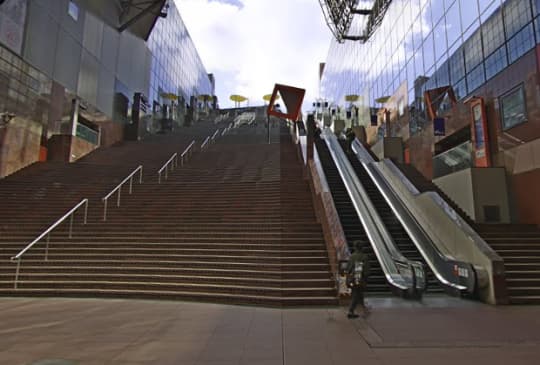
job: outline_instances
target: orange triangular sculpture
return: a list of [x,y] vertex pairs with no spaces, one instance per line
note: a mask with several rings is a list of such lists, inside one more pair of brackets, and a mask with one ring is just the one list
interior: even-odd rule
[[[281,118],[288,119],[293,121],[297,121],[300,112],[304,97],[305,93],[305,89],[298,88],[279,84],[275,84],[275,86],[268,106],[267,113],[268,115],[272,115]],[[274,105],[278,92],[279,92],[287,110],[285,113],[275,108]]]

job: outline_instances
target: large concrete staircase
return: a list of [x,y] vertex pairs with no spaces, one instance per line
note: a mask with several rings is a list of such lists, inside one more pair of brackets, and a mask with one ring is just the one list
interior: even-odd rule
[[[303,180],[301,167],[290,139],[276,128],[273,133],[274,143],[264,145],[264,129],[245,127],[226,136],[203,152],[195,154],[190,162],[170,175],[167,181],[157,184],[157,175],[149,176],[145,170],[144,185],[136,186],[134,194],[109,210],[107,221],[102,222],[102,204],[91,204],[89,222],[86,226],[77,225],[72,239],[68,239],[65,227],[52,235],[48,260],[44,260],[44,244],[26,253],[22,262],[18,288],[13,290],[14,265],[8,259],[40,232],[42,220],[51,223],[62,214],[60,205],[51,212],[43,205],[17,229],[12,226],[0,240],[0,294],[26,296],[89,296],[183,299],[240,304],[259,304],[276,306],[305,305],[331,305],[337,302],[320,225],[316,221],[307,183]],[[165,149],[159,140],[154,146],[133,143],[128,152],[121,146],[115,160],[105,150],[90,156],[84,162],[115,161],[107,170],[121,178],[127,173],[118,169],[118,161],[129,161],[129,170],[143,157],[148,159]],[[18,183],[28,178],[28,173],[24,171],[11,179]],[[96,196],[103,196],[114,184],[109,189],[97,188]],[[38,185],[40,173],[34,172],[32,179]],[[9,217],[10,209],[1,209],[2,217]],[[60,195],[51,195],[50,203],[60,200]],[[4,191],[15,191],[17,186],[10,185]],[[35,221],[43,212],[47,212],[46,218]],[[63,205],[72,206],[80,196]],[[186,146],[191,137],[184,139]],[[5,183],[0,181],[0,191]]]

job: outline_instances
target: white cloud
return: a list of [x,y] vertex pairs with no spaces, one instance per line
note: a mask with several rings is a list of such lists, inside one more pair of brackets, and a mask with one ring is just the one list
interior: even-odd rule
[[[240,94],[250,98],[250,105],[259,105],[263,103],[262,96],[271,92],[276,82],[306,89],[305,106],[311,105],[311,101],[318,96],[318,70],[319,62],[324,62],[328,51],[331,35],[327,28],[318,2],[313,0],[237,0],[233,1],[199,0],[175,0],[184,21],[208,72],[216,74],[216,93],[219,98],[221,107],[227,107],[233,104],[229,99],[229,94]],[[231,3],[242,4],[237,6]]]

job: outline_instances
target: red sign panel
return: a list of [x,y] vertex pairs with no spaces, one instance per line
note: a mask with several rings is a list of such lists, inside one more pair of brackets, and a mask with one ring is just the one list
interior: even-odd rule
[[491,164],[489,149],[489,143],[487,121],[484,102],[481,98],[471,101],[471,112],[472,116],[471,127],[471,133],[473,145],[475,167],[489,167]]
[[[272,115],[281,118],[288,119],[293,121],[297,121],[305,94],[305,89],[302,89],[294,87],[279,84],[275,84],[275,86],[268,106],[267,113],[268,115]],[[273,107],[278,94],[279,92],[287,110],[285,113]]]

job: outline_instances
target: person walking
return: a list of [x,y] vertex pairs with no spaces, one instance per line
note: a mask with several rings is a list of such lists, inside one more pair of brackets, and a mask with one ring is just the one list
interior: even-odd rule
[[353,154],[352,145],[356,136],[352,128],[348,128],[345,134],[347,142],[346,152],[349,154]]
[[369,261],[367,256],[363,251],[363,246],[362,241],[354,241],[354,251],[349,260],[346,269],[346,281],[347,285],[351,290],[351,302],[348,314],[348,318],[358,318],[358,316],[355,312],[357,305],[360,304],[363,308],[364,314],[366,314],[366,307],[364,301],[364,291],[366,287],[366,282],[369,275]]

